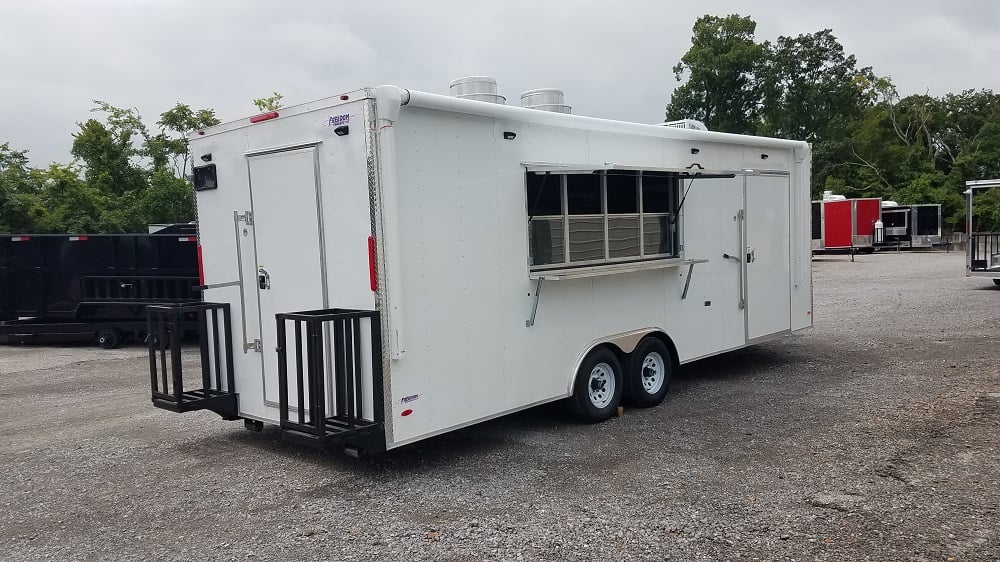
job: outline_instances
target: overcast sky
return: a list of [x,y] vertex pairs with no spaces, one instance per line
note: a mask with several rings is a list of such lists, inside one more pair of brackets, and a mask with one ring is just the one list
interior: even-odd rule
[[177,102],[215,110],[224,122],[256,113],[250,99],[280,91],[289,105],[362,87],[388,83],[423,91],[447,93],[449,80],[466,75],[493,75],[510,103],[518,103],[520,91],[552,86],[563,89],[574,113],[639,122],[660,122],[671,91],[677,84],[670,70],[689,47],[692,23],[701,15],[749,14],[758,24],[759,41],[831,28],[849,53],[855,53],[860,64],[892,77],[901,94],[929,92],[934,95],[974,88],[1000,89],[1000,3],[996,0],[845,0],[817,3],[784,0],[675,2],[657,0],[579,1],[366,1],[132,0],[26,1],[0,0],[0,142],[29,151],[34,165],[68,161],[75,124],[89,118],[93,98],[139,109],[149,124]]

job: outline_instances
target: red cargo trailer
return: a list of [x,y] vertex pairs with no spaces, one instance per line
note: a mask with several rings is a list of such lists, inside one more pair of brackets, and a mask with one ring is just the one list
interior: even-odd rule
[[845,199],[827,195],[824,200],[812,202],[812,248],[815,253],[829,252],[856,251],[873,252],[874,225],[881,218],[881,198],[867,198]]

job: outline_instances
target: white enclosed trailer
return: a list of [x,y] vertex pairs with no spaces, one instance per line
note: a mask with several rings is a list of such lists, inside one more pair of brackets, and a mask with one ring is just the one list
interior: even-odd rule
[[[616,412],[622,396],[641,407],[660,402],[676,366],[807,328],[812,324],[809,205],[810,148],[807,143],[573,116],[562,102],[527,108],[508,106],[492,90],[494,104],[379,85],[196,132],[190,136],[203,263],[204,304],[151,311],[151,377],[154,405],[177,411],[209,409],[258,429],[262,423],[279,424],[285,438],[353,453],[389,449],[540,404],[565,399],[585,419],[598,422]],[[174,321],[197,316],[203,323],[199,368],[181,353]]]

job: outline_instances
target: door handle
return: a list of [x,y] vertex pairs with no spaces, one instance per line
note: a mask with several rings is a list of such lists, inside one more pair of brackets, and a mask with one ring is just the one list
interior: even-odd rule
[[724,259],[732,260],[738,263],[742,261],[740,257],[724,253],[723,256]]
[[270,289],[270,274],[262,267],[258,267],[258,286],[260,290],[266,290]]
[[750,250],[749,254],[748,252],[746,258],[747,263],[751,263],[755,262],[755,250]]

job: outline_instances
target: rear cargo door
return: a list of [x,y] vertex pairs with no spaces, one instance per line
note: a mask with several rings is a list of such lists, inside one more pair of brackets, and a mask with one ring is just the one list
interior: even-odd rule
[[881,199],[876,199],[866,198],[853,200],[855,208],[854,211],[854,219],[855,227],[852,242],[855,247],[860,246],[870,246],[872,243],[872,237],[874,233],[874,224],[881,219]]
[[317,146],[266,153],[249,157],[250,185],[252,202],[256,256],[256,294],[259,308],[265,401],[277,405],[279,398],[277,378],[276,325],[275,314],[314,310],[326,308],[321,251],[322,226],[321,222]]
[[823,201],[823,227],[824,247],[828,249],[837,248],[850,248],[852,243],[852,202],[848,200],[841,200],[837,201]]
[[[745,183],[746,227],[746,246],[745,259],[747,299],[747,337],[748,341],[789,330],[791,309],[790,250],[790,213],[789,176],[762,176],[746,176]],[[848,200],[847,209],[851,206]]]

